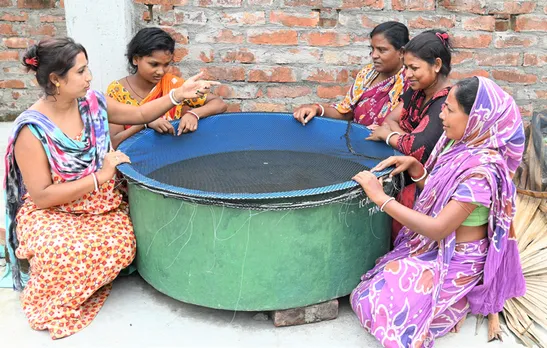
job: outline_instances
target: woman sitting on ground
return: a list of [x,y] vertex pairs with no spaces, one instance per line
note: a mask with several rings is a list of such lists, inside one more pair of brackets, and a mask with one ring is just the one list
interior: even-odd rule
[[[404,62],[406,69],[406,76],[410,87],[401,97],[402,101],[381,126],[370,127],[374,130],[368,140],[383,141],[407,156],[412,156],[423,164],[427,161],[431,153],[443,131],[440,116],[442,106],[450,89],[448,77],[451,70],[451,52],[448,33],[438,30],[428,30],[414,37],[404,48]],[[412,184],[405,187],[399,195],[398,201],[407,207],[412,208],[417,194],[416,185]],[[392,241],[395,239],[402,226],[398,221],[393,220]]]
[[353,121],[366,126],[382,124],[386,116],[398,105],[400,96],[406,88],[405,71],[403,65],[403,46],[409,42],[409,33],[407,27],[401,23],[390,21],[377,26],[370,32],[371,44],[371,50],[370,55],[373,62],[362,69],[358,74],[353,85],[342,102],[331,106],[319,104],[301,106],[294,111],[294,118],[304,125],[316,116],[323,116],[331,118]]
[[[179,87],[185,80],[168,72],[174,56],[175,42],[171,36],[161,28],[143,28],[135,35],[128,45],[126,54],[131,74],[117,81],[112,82],[107,89],[106,95],[122,103],[139,106],[168,94],[171,89]],[[175,106],[165,113],[164,117],[158,119],[146,125],[123,125],[110,124],[110,132],[114,149],[126,139],[147,127],[151,128],[160,133],[166,133],[175,134],[175,129],[169,121],[181,119],[176,134],[179,134],[196,131],[200,119],[216,114],[226,112],[227,106],[220,97],[206,91],[199,91],[197,97],[184,99],[183,104]]]
[[[114,183],[117,165],[130,162],[126,155],[118,151],[112,152],[108,122],[123,124],[142,124],[152,122],[186,98],[197,98],[197,90],[207,91],[214,82],[197,80],[201,75],[194,76],[165,96],[138,107],[122,104],[90,88],[91,77],[86,50],[69,38],[45,39],[29,48],[23,59],[24,65],[36,73],[37,81],[46,94],[17,118],[7,146],[5,186],[9,268],[13,276],[14,288],[22,292],[21,298],[23,309],[33,330],[49,330],[52,339],[56,339],[71,335],[89,325],[103,305],[111,289],[111,283],[122,269],[131,263],[135,254],[135,239],[127,207]],[[21,267],[23,258],[30,262],[30,273]]]
[[441,117],[445,132],[439,141],[425,167],[412,156],[392,157],[380,163],[373,171],[396,165],[393,175],[405,170],[423,189],[413,210],[403,206],[384,194],[380,181],[371,172],[361,172],[354,179],[361,184],[367,195],[387,213],[404,225],[395,242],[395,249],[378,260],[376,266],[362,277],[362,281],[351,294],[351,304],[363,327],[370,332],[386,347],[431,347],[435,338],[442,336],[451,330],[457,331],[468,313],[487,315],[500,312],[507,299],[524,295],[525,285],[515,238],[511,225],[515,210],[516,189],[511,179],[521,160],[524,148],[524,135],[521,117],[513,98],[492,81],[479,76],[457,83],[448,95]]

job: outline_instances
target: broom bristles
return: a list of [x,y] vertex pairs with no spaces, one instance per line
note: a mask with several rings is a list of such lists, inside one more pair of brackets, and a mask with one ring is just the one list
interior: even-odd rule
[[547,331],[547,292],[545,288],[547,280],[547,192],[537,192],[526,190],[519,190],[517,201],[517,210],[514,220],[514,225],[524,276],[526,281],[527,293],[522,297],[508,300],[504,306],[503,315],[510,331],[514,333],[526,346],[531,347],[535,345],[542,347],[547,347],[547,341],[538,327],[539,326]]

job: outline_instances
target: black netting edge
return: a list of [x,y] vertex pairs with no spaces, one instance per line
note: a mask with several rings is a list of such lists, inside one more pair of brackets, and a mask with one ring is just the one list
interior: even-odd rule
[[[148,186],[142,183],[128,178],[127,180],[138,188],[143,189],[164,196],[162,197],[180,199],[192,203],[199,204],[220,206],[241,209],[259,210],[264,211],[311,208],[333,203],[346,201],[360,197],[366,197],[362,188],[360,187],[312,196],[256,200],[246,200],[214,199],[184,195]],[[404,175],[400,174],[390,179],[387,175],[383,177],[384,185],[384,192],[388,195],[394,197],[400,192],[405,183]]]
[[[382,157],[369,156],[369,155],[362,154],[355,152],[351,144],[351,140],[349,135],[352,127],[351,128],[352,124],[353,121],[349,120],[347,124],[346,131],[344,135],[345,140],[348,151],[354,155],[365,158],[377,160],[382,160],[386,159]],[[368,171],[372,168],[367,168]]]

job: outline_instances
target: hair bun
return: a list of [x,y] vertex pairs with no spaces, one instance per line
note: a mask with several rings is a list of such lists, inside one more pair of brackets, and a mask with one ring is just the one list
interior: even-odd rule
[[38,46],[36,45],[31,45],[27,50],[23,57],[22,63],[27,69],[27,71],[31,70],[33,71],[37,71],[38,69],[39,63],[38,54]]
[[442,41],[445,46],[447,46],[449,37],[448,33],[444,32],[443,33],[437,32],[434,34]]

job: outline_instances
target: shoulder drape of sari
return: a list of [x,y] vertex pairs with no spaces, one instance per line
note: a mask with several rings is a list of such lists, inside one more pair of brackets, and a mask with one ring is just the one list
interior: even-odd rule
[[358,74],[352,86],[351,86],[342,102],[331,105],[343,115],[353,110],[355,113],[359,104],[364,103],[368,100],[372,101],[367,109],[367,115],[363,114],[355,115],[354,122],[373,124],[371,123],[381,124],[383,120],[399,103],[400,96],[407,87],[407,82],[405,78],[405,70],[403,68],[392,77],[380,83],[371,85],[378,75],[378,73],[374,68],[373,64],[369,64],[362,69]]
[[[178,88],[184,83],[184,79],[168,73],[163,76],[162,78],[144,99],[139,102],[127,91],[119,81],[114,81],[108,86],[106,95],[120,102],[131,105],[138,106],[159,98],[169,93],[171,89]],[[167,112],[163,117],[167,120],[176,120],[181,118],[186,107],[196,108],[204,105],[206,101],[207,95],[204,95],[198,98],[184,99],[182,104],[174,107]],[[129,129],[129,125],[124,127]]]
[[[425,166],[431,173],[428,179],[430,188],[425,188],[420,197],[443,197],[441,186],[450,191],[455,189],[449,183],[452,178],[461,178],[476,174],[484,175],[490,184],[493,195],[488,227],[488,236],[490,244],[485,265],[483,282],[472,290],[468,295],[472,313],[485,315],[500,312],[507,299],[524,295],[526,288],[514,232],[511,225],[515,213],[516,189],[511,179],[522,158],[525,139],[521,115],[513,98],[492,81],[479,76],[479,89],[462,139],[458,141],[445,153],[440,155],[449,140],[444,133]],[[455,238],[454,233],[442,241],[440,247],[441,252],[440,260],[447,265],[453,253]],[[437,215],[442,207],[437,203],[421,199],[415,209]]]

